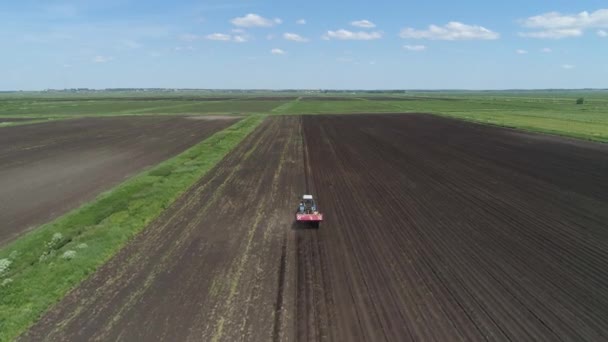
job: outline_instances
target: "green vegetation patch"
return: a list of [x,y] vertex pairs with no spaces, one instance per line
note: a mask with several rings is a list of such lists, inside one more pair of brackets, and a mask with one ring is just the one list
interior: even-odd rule
[[[478,91],[337,91],[329,92],[307,91],[271,92],[209,92],[192,90],[175,92],[151,91],[142,92],[124,91],[89,92],[72,94],[67,92],[49,93],[18,93],[0,94],[0,123],[2,117],[30,118],[35,121],[41,118],[60,117],[172,114],[204,115],[217,113],[222,115],[256,113],[287,114],[340,114],[363,113],[426,113],[442,115],[477,122],[597,141],[608,142],[608,90]],[[6,127],[18,123],[4,123]]]
[[384,102],[380,101],[370,101],[361,99],[349,100],[335,100],[330,99],[326,100],[311,100],[294,102],[292,106],[280,108],[277,112],[288,114],[326,114],[337,113],[341,114],[354,113],[370,113],[395,112],[398,110],[392,105],[391,101]]
[[93,201],[37,229],[0,249],[0,341],[11,341],[38,319],[50,307],[63,298],[68,291],[76,286],[116,253],[133,237],[143,229],[192,185],[219,162],[231,150],[263,121],[264,116],[252,115],[219,132],[184,152],[129,180],[110,191],[102,194]]
[[419,112],[432,113],[482,123],[509,127],[531,131],[566,136],[595,141],[608,142],[608,101],[604,99],[594,99],[586,101],[584,105],[577,105],[577,98],[491,97],[458,97],[448,100],[431,99],[425,100],[421,99],[393,104],[400,112]]
[[1,116],[0,118],[0,128],[4,127],[8,127],[24,125],[39,123],[43,123],[52,121],[57,120],[62,120],[59,118],[44,118],[36,119],[34,118],[30,120],[10,121],[3,121]]
[[608,142],[608,123],[601,123],[588,121],[570,120],[557,116],[539,116],[521,115],[510,113],[463,113],[459,114],[451,113],[449,114],[438,114],[441,115],[480,123],[500,126],[535,132],[564,136],[600,142]]
[[2,117],[15,117],[36,119],[42,117],[60,117],[107,116],[142,114],[235,114],[266,113],[279,106],[290,101],[280,98],[269,100],[250,100],[246,98],[235,100],[228,99],[224,100],[210,101],[199,99],[187,99],[167,97],[135,100],[115,98],[105,99],[77,99],[65,98],[49,99],[39,98],[9,99],[0,101],[0,123]]
[[137,114],[232,114],[255,113],[267,113],[277,107],[289,102],[284,100],[258,100],[254,101],[242,100],[233,100],[229,101],[207,101],[195,102],[191,101],[174,104],[172,106],[146,109],[136,111]]
[[[425,95],[418,94],[412,95],[390,96],[401,100],[386,100],[382,97],[371,101],[369,96],[356,98],[346,101],[340,99],[312,100],[294,102],[291,106],[278,107],[275,112],[285,114],[338,114],[361,113],[427,113],[451,117],[481,123],[515,128],[530,131],[546,133],[608,143],[608,93],[588,92],[582,105],[578,100],[584,93],[528,93],[519,94],[501,93],[437,93]],[[532,97],[535,94],[540,97]]]

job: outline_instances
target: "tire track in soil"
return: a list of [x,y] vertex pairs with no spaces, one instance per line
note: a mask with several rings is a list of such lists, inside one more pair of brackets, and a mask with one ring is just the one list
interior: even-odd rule
[[275,317],[273,327],[272,341],[280,341],[280,329],[281,331],[283,305],[285,286],[286,260],[286,252],[287,242],[285,236],[281,250],[281,255],[280,264],[279,268],[277,297],[275,307]]
[[[296,340],[320,340],[327,337],[331,319],[328,307],[332,302],[328,290],[331,286],[325,273],[326,267],[323,263],[326,259],[325,247],[322,241],[321,230],[298,225],[294,223],[296,244],[297,292],[295,296],[296,300],[296,321],[297,329]],[[301,133],[303,164],[305,186],[302,193],[317,195],[314,182],[311,178],[313,165],[311,165],[305,134]],[[302,130],[301,121],[299,130]],[[320,207],[323,203],[319,202]]]

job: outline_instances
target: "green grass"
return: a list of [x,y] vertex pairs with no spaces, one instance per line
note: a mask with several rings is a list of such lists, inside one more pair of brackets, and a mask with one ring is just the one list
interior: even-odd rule
[[101,195],[93,201],[31,232],[0,250],[0,270],[10,264],[0,275],[0,341],[11,341],[39,318],[50,306],[57,302],[69,291],[111,257],[135,235],[143,229],[195,182],[215,165],[262,121],[265,116],[253,115],[212,136],[181,154],[160,164],[154,168],[129,180],[110,191]]
[[534,116],[525,114],[513,113],[494,113],[490,114],[482,113],[451,113],[442,115],[475,122],[519,129],[529,131],[563,136],[601,142],[608,142],[608,123],[595,121],[591,118],[587,117],[572,119],[555,115],[542,115]]
[[425,97],[419,95],[407,97],[401,95],[402,101],[387,101],[363,99],[344,101],[299,101],[281,111],[282,114],[318,114],[381,113],[391,112],[408,113],[429,113],[446,116],[487,124],[497,125],[538,132],[547,133],[603,142],[608,142],[608,96],[600,97],[596,94],[582,105],[575,105],[576,97],[545,97],[538,98],[527,96],[465,95],[451,96],[433,94]]
[[92,116],[108,116],[142,114],[260,114],[267,113],[276,107],[280,106],[290,101],[281,99],[273,100],[250,100],[246,98],[235,100],[209,101],[199,101],[188,99],[167,97],[162,99],[138,100],[115,98],[98,99],[82,98],[63,98],[51,99],[41,98],[7,99],[0,102],[0,117],[18,117],[25,118]]
[[287,107],[282,111],[277,111],[277,113],[286,114],[318,114],[341,113],[371,113],[394,112],[396,110],[389,102],[357,100],[341,101],[332,100],[328,101],[318,100],[299,100],[301,101],[294,102],[292,106]]
[[197,102],[190,102],[175,104],[171,106],[160,108],[151,108],[137,111],[136,114],[217,114],[232,114],[255,113],[261,114],[271,112],[274,108],[282,105],[289,101],[279,101],[275,100],[265,101],[254,101],[241,100],[237,101],[219,101]]
[[[27,117],[37,120],[48,117],[57,118],[82,116],[172,114],[204,115],[211,114],[232,115],[259,113],[280,114],[383,113],[393,112],[410,113],[415,112],[437,114],[487,124],[499,125],[533,131],[604,142],[608,142],[608,91],[592,90],[560,91],[413,91],[397,93],[382,93],[348,92],[327,94],[299,92],[272,93],[264,92],[242,94],[210,92],[192,90],[176,92],[151,91],[147,92],[129,92],[47,93],[0,93],[0,122],[2,117]],[[583,106],[574,104],[578,97],[583,97],[587,100]],[[269,100],[251,99],[255,97],[272,96]],[[291,100],[282,96],[295,96],[298,100]],[[387,96],[401,101],[386,101]],[[313,101],[306,96],[315,96]],[[336,101],[335,96],[343,99]],[[11,123],[4,126],[16,125]]]
[[545,133],[567,136],[595,141],[608,142],[608,101],[604,99],[587,100],[584,105],[575,105],[575,98],[497,98],[465,99],[457,101],[441,103],[436,102],[428,105],[402,103],[400,108],[404,111],[421,111],[425,110],[429,112],[482,123],[497,125]]
[[15,126],[32,124],[37,123],[41,123],[64,119],[62,118],[32,118],[31,120],[15,121],[3,122],[1,116],[0,119],[0,128],[5,127],[11,127]]

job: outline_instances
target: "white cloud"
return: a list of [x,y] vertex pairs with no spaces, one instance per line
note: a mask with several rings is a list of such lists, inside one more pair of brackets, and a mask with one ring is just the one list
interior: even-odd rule
[[418,30],[411,28],[406,28],[401,31],[400,36],[404,38],[442,40],[454,41],[459,40],[492,40],[499,39],[500,35],[484,27],[475,25],[468,25],[458,22],[450,22],[444,26],[430,25],[427,30]]
[[228,34],[218,33],[213,33],[205,36],[205,39],[209,40],[220,41],[230,41],[232,38],[232,36]]
[[564,69],[569,70],[569,69],[573,69],[576,67],[573,65],[567,64],[563,64],[561,67]]
[[276,36],[273,34],[268,34],[266,37],[267,40],[271,40],[275,39]]
[[114,58],[110,56],[105,56],[97,55],[99,56],[95,56],[92,60],[92,62],[97,63],[106,63],[112,61]]
[[187,34],[183,34],[179,36],[179,40],[189,42],[195,41],[196,40],[200,38],[197,35],[188,33]]
[[308,42],[309,40],[297,34],[293,33],[284,33],[282,37],[286,40],[297,42]]
[[205,39],[209,40],[218,41],[230,41],[240,43],[246,42],[249,40],[250,36],[249,37],[246,33],[231,35],[232,34],[216,33],[212,33],[214,34],[209,34],[205,36]]
[[551,53],[554,51],[550,48],[543,48],[541,51],[544,53]]
[[277,18],[273,19],[268,19],[252,13],[249,13],[242,17],[237,17],[231,20],[232,24],[239,27],[272,27],[282,23],[282,20]]
[[308,22],[304,19],[300,19],[296,21],[296,24],[300,25],[304,25]]
[[608,37],[608,32],[604,30],[598,30],[597,33],[598,36],[604,38],[604,37]]
[[271,49],[270,53],[274,55],[282,55],[286,54],[286,51],[283,50],[278,48],[274,48],[272,49]]
[[354,32],[342,29],[335,31],[329,31],[321,37],[325,40],[335,39],[340,40],[374,40],[382,38],[382,33],[377,31],[371,32],[364,32],[362,31],[358,32]]
[[234,33],[243,34],[247,32],[243,29],[238,28],[230,30]]
[[373,28],[377,26],[372,22],[364,19],[365,20],[360,20],[351,22],[351,25],[356,27],[365,28]]
[[569,14],[565,15],[558,12],[552,12],[530,17],[522,21],[522,25],[527,28],[533,29],[537,29],[538,31],[520,33],[520,36],[534,38],[558,39],[572,37],[577,37],[582,35],[586,29],[601,28],[608,28],[608,9],[601,9],[591,13],[586,11],[576,14]]
[[244,35],[237,35],[233,36],[233,41],[239,43],[247,42],[248,41],[248,37]]
[[173,49],[176,51],[193,51],[195,50],[193,46],[178,46]]
[[557,12],[551,12],[540,15],[527,18],[523,23],[525,27],[535,28],[554,29],[580,27],[578,28],[589,27],[608,27],[608,9],[601,9],[591,13],[585,11],[575,15],[563,15]]
[[518,54],[522,55],[524,54],[528,54],[528,51],[523,49],[517,49],[515,52]]
[[427,48],[426,46],[422,45],[404,45],[403,48],[408,51],[417,52],[425,51]]
[[525,32],[519,33],[520,36],[528,38],[551,39],[559,39],[571,37],[577,37],[583,35],[582,29],[574,28],[570,29],[556,29],[539,31],[531,32]]

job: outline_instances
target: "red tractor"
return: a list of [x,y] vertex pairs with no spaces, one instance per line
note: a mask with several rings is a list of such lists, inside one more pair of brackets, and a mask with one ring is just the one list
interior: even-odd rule
[[321,221],[323,221],[323,214],[319,212],[315,202],[312,195],[303,195],[300,203],[296,212],[296,222],[302,224],[310,224],[313,228],[318,228]]

